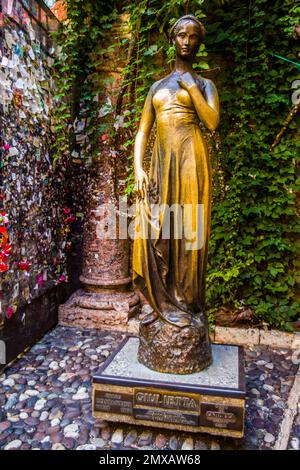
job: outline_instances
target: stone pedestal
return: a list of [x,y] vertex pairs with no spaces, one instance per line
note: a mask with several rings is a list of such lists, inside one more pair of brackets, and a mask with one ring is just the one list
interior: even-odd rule
[[212,344],[212,354],[213,358],[211,366],[200,372],[185,375],[179,374],[167,374],[151,370],[143,365],[138,360],[139,338],[130,337],[125,340],[100,368],[93,378],[93,414],[96,418],[117,423],[169,429],[188,432],[203,432],[216,435],[229,436],[239,438],[243,437],[245,408],[245,379],[242,348],[236,346],[220,345]]
[[64,325],[75,326],[79,326],[84,328],[113,329],[121,331],[134,331],[133,327],[129,328],[129,320],[135,316],[139,308],[139,299],[135,293],[131,291],[113,289],[111,290],[102,289],[98,292],[88,292],[84,290],[79,290],[74,294],[70,298],[65,304],[59,307],[59,323]]

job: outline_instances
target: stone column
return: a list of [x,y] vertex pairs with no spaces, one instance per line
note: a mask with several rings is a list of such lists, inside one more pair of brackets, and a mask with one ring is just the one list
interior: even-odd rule
[[118,219],[117,217],[116,231],[117,239],[105,239],[98,228],[106,215],[103,209],[104,205],[108,204],[118,210],[117,203],[114,198],[113,190],[112,160],[109,151],[101,153],[99,160],[97,175],[91,179],[90,185],[87,189],[87,201],[84,232],[84,245],[82,274],[80,279],[84,287],[73,294],[65,305],[60,306],[59,313],[59,320],[60,324],[90,328],[106,328],[120,329],[126,331],[135,332],[138,326],[129,321],[139,309],[139,297],[131,288],[129,248],[129,239],[118,239]]
[[[61,306],[59,312],[59,320],[61,324],[91,328],[116,329],[133,333],[138,333],[138,323],[133,318],[139,309],[139,296],[132,291],[130,272],[129,239],[119,239],[117,226],[117,239],[103,239],[97,228],[103,217],[103,205],[108,204],[113,205],[118,210],[118,203],[115,196],[118,191],[118,170],[116,165],[114,144],[109,142],[107,135],[103,135],[99,147],[99,159],[85,196],[86,203],[85,212],[84,242],[82,275],[80,279],[84,287],[73,294],[65,305]],[[122,71],[126,63],[127,52],[125,48],[117,52],[115,50],[111,55],[107,54],[106,60],[99,71],[104,77],[112,77],[111,83],[104,87],[104,93],[111,99],[112,105],[116,107],[116,98],[119,94],[122,80]],[[113,28],[114,35],[110,32],[106,41],[113,41],[116,34],[125,34],[124,24],[126,24],[126,18],[121,17],[119,22]],[[99,89],[103,91],[102,85]],[[109,125],[113,125],[112,121]]]

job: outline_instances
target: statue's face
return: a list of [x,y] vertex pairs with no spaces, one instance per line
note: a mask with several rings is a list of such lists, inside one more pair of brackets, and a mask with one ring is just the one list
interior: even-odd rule
[[193,21],[184,21],[180,23],[176,29],[174,36],[173,43],[175,46],[177,56],[188,59],[193,57],[197,52],[200,45],[201,39],[198,25]]

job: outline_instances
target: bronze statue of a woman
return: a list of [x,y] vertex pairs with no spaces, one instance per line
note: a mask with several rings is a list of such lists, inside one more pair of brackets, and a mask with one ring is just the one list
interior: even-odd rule
[[[211,171],[208,150],[199,125],[201,121],[211,132],[217,128],[219,121],[219,102],[216,88],[212,81],[195,74],[192,65],[205,33],[202,23],[193,15],[185,15],[175,23],[171,31],[171,38],[176,50],[175,68],[171,74],[152,85],[146,99],[135,143],[134,162],[135,166],[136,216],[136,232],[133,255],[133,281],[148,300],[154,310],[141,321],[140,334],[139,361],[150,368],[163,372],[192,373],[207,367],[211,362],[211,350],[205,313],[205,281],[211,206]],[[143,160],[151,130],[156,120],[156,135],[149,176],[143,170]],[[202,234],[201,244],[191,245],[178,232],[177,222],[183,219],[184,234]],[[170,237],[163,236],[163,226],[171,215]],[[192,208],[192,212],[185,211],[187,207]],[[196,211],[198,207],[202,207],[201,212]]]

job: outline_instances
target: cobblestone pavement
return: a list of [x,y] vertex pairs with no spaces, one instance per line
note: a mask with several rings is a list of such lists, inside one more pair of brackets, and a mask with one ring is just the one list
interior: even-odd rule
[[[117,424],[112,425],[92,418],[91,401],[91,376],[122,340],[124,336],[116,332],[104,332],[83,330],[58,326],[47,335],[0,376],[0,449],[53,449],[57,450],[70,449],[180,449],[190,450],[218,449],[272,449],[276,441],[288,398],[298,366],[294,361],[290,350],[272,349],[260,346],[245,350],[247,381],[246,430],[244,439],[218,438],[203,434],[190,434]],[[299,448],[300,411],[294,423],[288,448]]]

